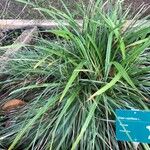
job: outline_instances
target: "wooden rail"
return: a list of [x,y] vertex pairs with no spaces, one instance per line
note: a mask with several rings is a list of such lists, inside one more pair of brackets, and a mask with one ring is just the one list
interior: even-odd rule
[[[53,28],[59,26],[61,24],[66,25],[66,26],[69,25],[69,24],[63,21],[60,21],[60,24],[55,21],[53,20],[0,20],[0,30],[5,30],[23,28],[31,28],[37,26],[37,27],[41,27],[46,29],[49,28]],[[77,23],[80,25],[82,25],[82,20],[77,20]]]
[[[60,24],[53,20],[0,20],[0,30],[8,30],[12,29],[25,28],[31,28],[37,26],[37,27],[41,27],[46,29],[49,28],[53,28],[63,24],[63,25],[67,25],[65,26],[69,25],[68,23],[64,21],[60,21]],[[147,26],[149,26],[150,28],[150,21],[148,20],[140,20],[135,23],[137,24],[141,24]],[[126,26],[132,23],[133,22],[135,21],[133,20],[129,20],[125,21],[124,27],[125,26]],[[84,21],[80,20],[76,20],[79,25],[82,26],[82,22]]]

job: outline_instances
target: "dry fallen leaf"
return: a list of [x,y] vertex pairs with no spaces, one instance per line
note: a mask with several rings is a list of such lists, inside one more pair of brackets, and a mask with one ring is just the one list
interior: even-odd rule
[[10,111],[17,108],[22,106],[26,104],[25,103],[23,100],[17,99],[13,99],[8,101],[2,106],[2,110],[6,111]]
[[112,67],[110,69],[109,75],[112,77],[114,77],[115,73],[115,69],[116,68]]

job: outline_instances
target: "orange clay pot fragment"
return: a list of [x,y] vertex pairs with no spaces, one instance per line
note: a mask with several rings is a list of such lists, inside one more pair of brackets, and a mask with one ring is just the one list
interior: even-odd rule
[[17,99],[13,99],[8,101],[2,106],[2,110],[6,111],[10,111],[22,106],[26,104],[25,103],[23,100]]

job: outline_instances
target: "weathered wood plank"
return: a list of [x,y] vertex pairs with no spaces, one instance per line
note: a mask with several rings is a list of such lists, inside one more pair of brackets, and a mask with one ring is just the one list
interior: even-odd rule
[[[26,28],[30,28],[35,26],[39,27],[48,28],[53,28],[58,26],[59,24],[59,23],[55,22],[57,21],[51,20],[0,20],[0,30],[7,30],[11,29]],[[60,23],[61,24],[63,24],[67,26],[69,24],[63,21],[60,21]],[[77,20],[78,24],[81,25],[82,25],[82,21],[81,20]]]
[[[53,28],[63,24],[67,26],[70,25],[67,22],[63,21],[60,20],[60,24],[53,20],[0,20],[0,30],[8,30],[13,29],[26,28],[30,28],[35,26],[45,28],[45,29],[49,28]],[[138,20],[136,24],[143,24],[147,26],[150,26],[150,21],[148,20]],[[125,22],[125,26],[129,25],[132,22],[134,22],[134,20],[126,20]],[[82,26],[83,21],[81,20],[76,20],[79,25]]]

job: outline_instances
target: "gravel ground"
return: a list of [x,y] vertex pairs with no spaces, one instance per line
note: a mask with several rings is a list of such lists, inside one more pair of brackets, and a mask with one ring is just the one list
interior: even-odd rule
[[[45,17],[39,13],[40,12],[34,10],[30,7],[25,5],[18,2],[15,2],[15,0],[0,0],[0,19],[20,19],[18,18],[25,19],[42,19]],[[143,3],[147,4],[150,7],[150,0],[125,0],[125,8],[131,4],[132,2],[132,11],[138,10],[136,9]],[[43,6],[53,5],[59,8],[61,8],[61,6],[59,2],[59,0],[31,0]],[[80,0],[65,0],[65,2],[68,6],[69,7],[73,10],[75,10],[75,2],[82,1]],[[147,14],[150,14],[150,9],[147,12]],[[86,2],[89,0],[85,0]]]

